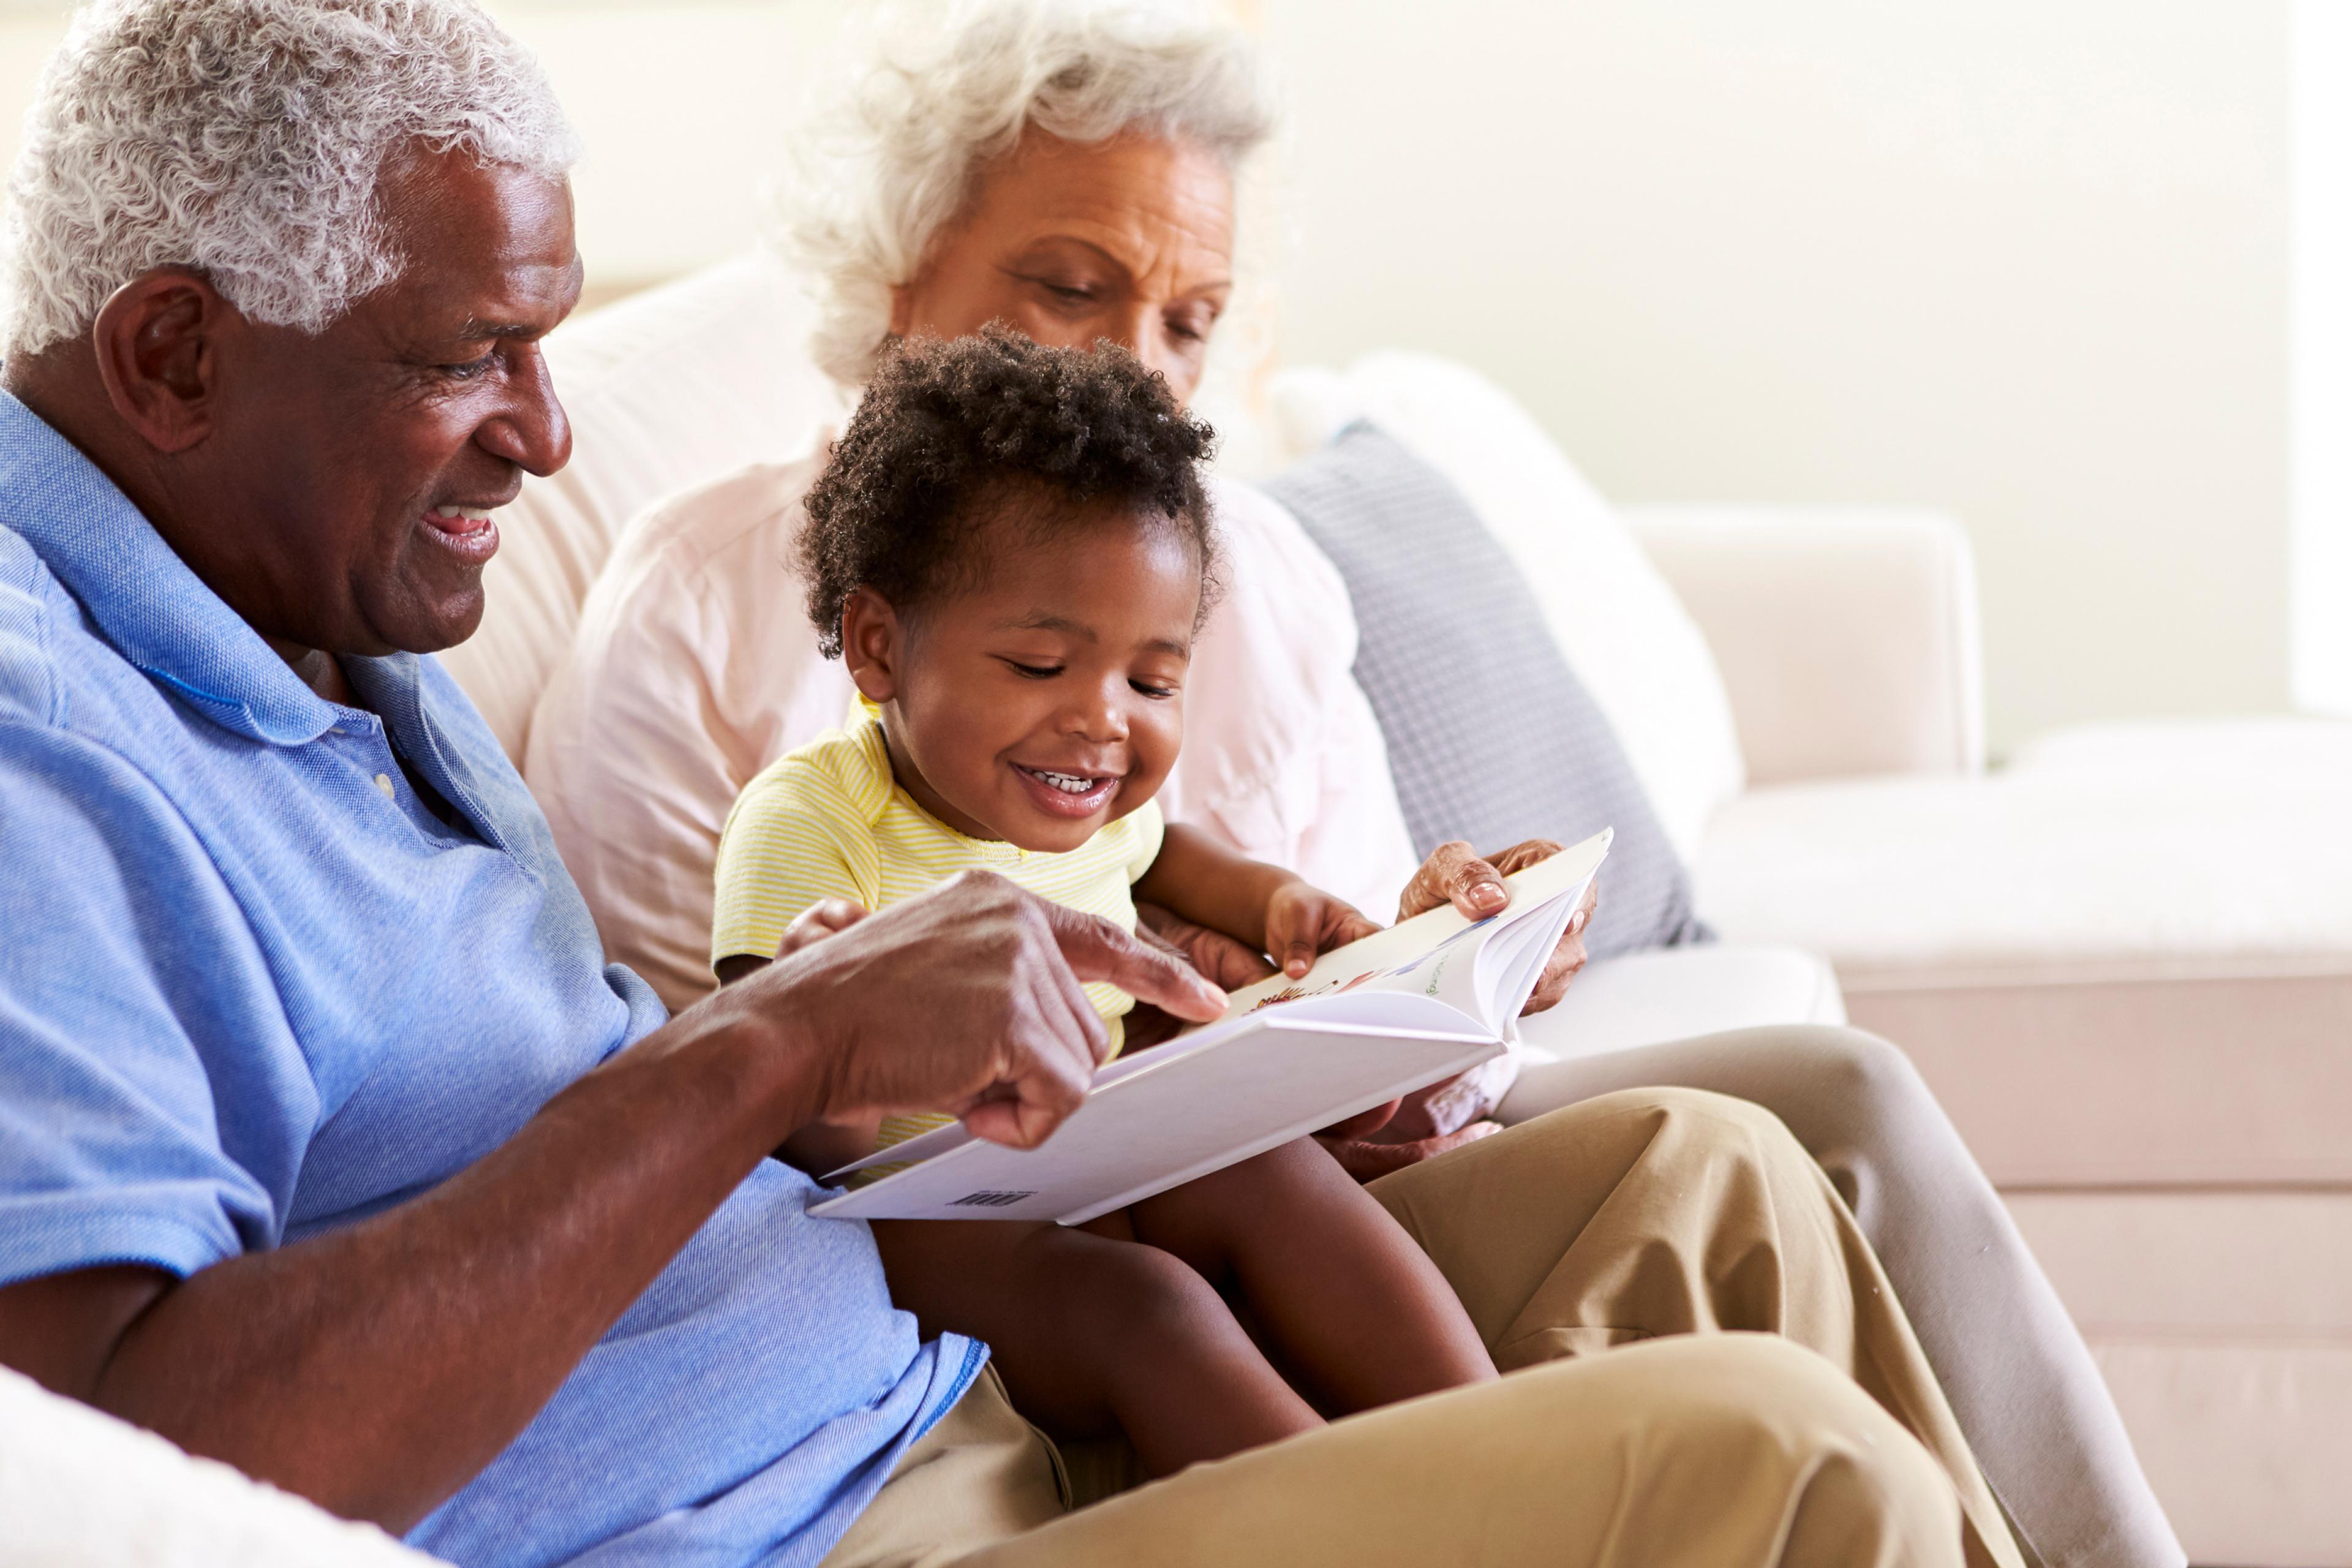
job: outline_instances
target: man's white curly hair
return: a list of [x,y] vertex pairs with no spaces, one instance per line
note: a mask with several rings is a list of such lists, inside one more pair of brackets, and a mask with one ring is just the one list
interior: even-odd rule
[[1076,143],[1096,143],[1131,131],[1202,146],[1234,168],[1272,133],[1277,114],[1256,51],[1236,26],[1194,0],[962,0],[900,9],[884,24],[869,62],[843,95],[814,117],[799,142],[793,178],[783,197],[784,245],[807,273],[820,310],[813,347],[819,365],[845,386],[863,385],[887,335],[893,289],[916,277],[937,234],[962,209],[983,163],[1012,148],[1029,125]]
[[100,0],[80,12],[45,69],[9,184],[7,353],[24,355],[87,332],[102,303],[121,285],[159,266],[201,269],[226,300],[252,320],[319,332],[402,268],[375,195],[387,158],[403,150],[455,151],[557,178],[574,162],[577,142],[536,61],[467,0]]

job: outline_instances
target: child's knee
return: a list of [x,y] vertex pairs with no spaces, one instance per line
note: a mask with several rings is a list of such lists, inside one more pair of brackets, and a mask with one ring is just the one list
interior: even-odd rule
[[1195,1184],[1204,1191],[1223,1187],[1243,1203],[1276,1203],[1294,1198],[1328,1199],[1332,1193],[1360,1192],[1359,1184],[1344,1171],[1328,1151],[1311,1138],[1301,1138],[1232,1165]]
[[1116,1326],[1116,1339],[1131,1346],[1140,1339],[1160,1338],[1171,1342],[1211,1337],[1234,1325],[1230,1310],[1213,1287],[1193,1268],[1162,1248],[1139,1243],[1109,1243],[1090,1249],[1071,1271],[1068,1283],[1099,1321]]

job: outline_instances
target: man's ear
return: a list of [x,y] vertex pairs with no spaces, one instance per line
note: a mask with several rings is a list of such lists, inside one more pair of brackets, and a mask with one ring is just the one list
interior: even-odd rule
[[163,268],[146,273],[120,288],[100,310],[92,331],[99,372],[109,399],[118,415],[154,449],[166,454],[183,452],[211,434],[220,335],[242,324],[242,319],[201,274],[184,268]]
[[887,703],[895,697],[898,681],[898,664],[903,654],[905,640],[904,626],[892,605],[872,590],[860,585],[845,599],[842,610],[841,633],[844,661],[860,692],[877,704]]

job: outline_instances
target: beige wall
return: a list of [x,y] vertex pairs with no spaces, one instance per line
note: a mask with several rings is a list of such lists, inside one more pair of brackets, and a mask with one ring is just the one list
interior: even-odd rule
[[1965,520],[1982,556],[1994,745],[2067,720],[2285,705],[2285,41],[2284,0],[1574,0],[1561,5],[1459,0],[1439,8],[1360,0],[1264,0],[1269,37],[1293,79],[1297,257],[1283,302],[1286,355],[1317,360],[1399,341],[1465,356],[1518,392],[1606,491],[1621,498],[1905,502],[1947,507]]
[[[539,53],[586,141],[587,152],[574,176],[581,245],[594,293],[608,294],[674,275],[752,244],[776,148],[856,0],[485,0],[488,9]],[[0,161],[13,160],[41,62],[64,31],[67,5],[20,0],[13,10],[0,0]]]
[[581,5],[571,0],[486,0],[505,25],[539,52],[588,145],[574,179],[582,250],[596,287],[605,289],[657,279],[749,247],[758,233],[778,149],[799,113],[813,69],[822,65],[850,6],[846,0],[701,0],[696,3]]
[[[1994,744],[2074,719],[2275,708],[2286,703],[2286,0],[1565,0],[1561,3],[1250,0],[1291,84],[1283,348],[1292,360],[1329,361],[1382,343],[1423,345],[1472,361],[1524,398],[1603,488],[1621,498],[1924,502],[1962,516],[1982,552]],[[806,77],[851,0],[712,0],[663,5],[492,0],[493,8],[542,53],[591,144],[576,184],[591,279],[607,289],[681,269],[749,242],[758,190]],[[21,10],[0,23],[0,129],[12,130],[58,18]]]

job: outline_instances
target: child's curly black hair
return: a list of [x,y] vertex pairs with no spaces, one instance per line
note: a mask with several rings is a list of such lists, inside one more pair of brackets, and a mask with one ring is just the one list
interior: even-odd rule
[[808,492],[798,555],[808,583],[807,608],[825,656],[840,656],[843,604],[861,584],[903,608],[978,574],[971,546],[1005,506],[1034,487],[1076,505],[1045,507],[1024,521],[1039,531],[1078,522],[1101,503],[1162,517],[1189,542],[1202,568],[1203,615],[1215,595],[1220,554],[1199,467],[1213,449],[1213,431],[1181,407],[1161,376],[1108,342],[1088,351],[1043,346],[1009,329],[992,326],[970,338],[908,340],[887,351],[823,474]]

